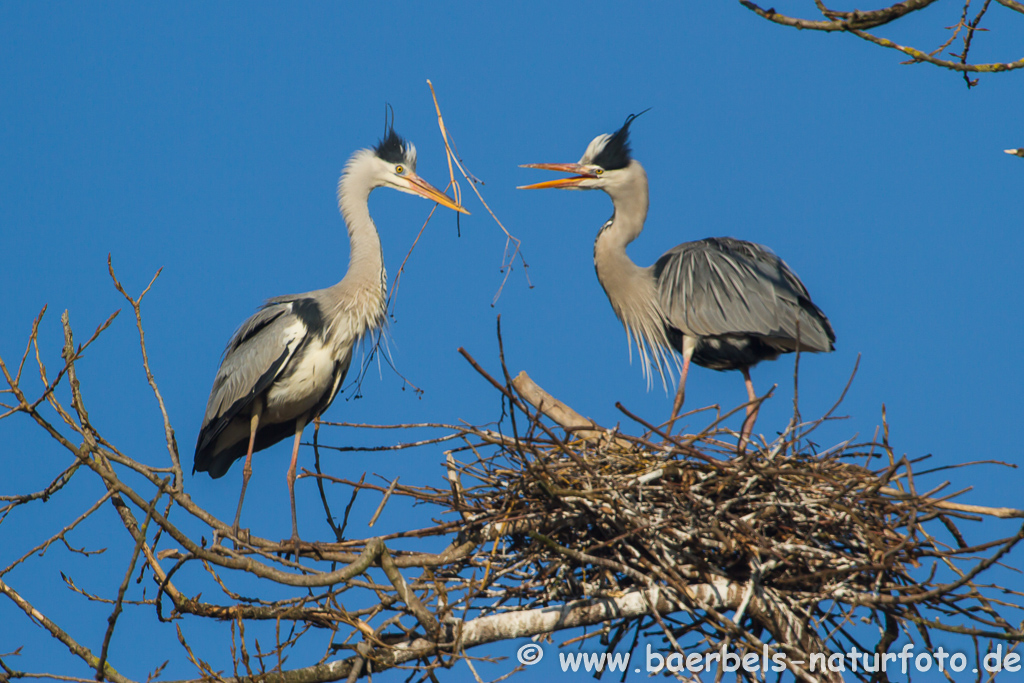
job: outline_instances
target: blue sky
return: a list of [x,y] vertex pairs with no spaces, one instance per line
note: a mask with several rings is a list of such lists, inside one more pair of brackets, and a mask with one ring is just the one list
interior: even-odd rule
[[[492,371],[498,366],[494,319],[501,314],[507,361],[586,416],[633,429],[614,402],[650,419],[666,418],[672,402],[659,387],[649,391],[592,269],[592,240],[612,209],[603,193],[518,192],[515,186],[550,178],[519,163],[576,161],[594,135],[615,130],[628,114],[651,108],[632,128],[633,150],[651,177],[651,212],[630,256],[644,266],[678,242],[725,234],[769,245],[795,269],[836,328],[837,351],[801,359],[802,414],[821,415],[838,397],[860,354],[860,370],[840,412],[850,418],[823,426],[816,441],[823,447],[873,436],[885,404],[897,454],[930,455],[935,466],[990,459],[1017,462],[1021,401],[1021,274],[1024,161],[1001,152],[1024,144],[1024,88],[1017,73],[987,76],[970,92],[958,76],[927,66],[900,66],[898,55],[852,38],[792,31],[768,24],[736,3],[590,3],[310,4],[294,7],[266,4],[0,5],[0,229],[3,248],[1,354],[10,363],[21,355],[35,314],[50,306],[39,337],[49,368],[59,366],[60,313],[67,308],[79,339],[124,303],[106,275],[107,253],[128,290],[139,293],[159,267],[165,270],[144,303],[150,359],[188,464],[221,350],[235,328],[267,297],[330,286],[344,275],[348,241],[334,200],[338,173],[353,150],[373,145],[382,133],[385,102],[394,106],[397,130],[418,145],[420,175],[443,188],[448,173],[426,78],[435,83],[449,129],[492,209],[521,241],[532,289],[517,264],[495,306],[505,237],[463,183],[468,218],[439,209],[406,268],[389,334],[393,362],[424,394],[416,395],[385,365],[370,370],[359,399],[340,395],[325,419],[369,423],[491,421],[500,417],[500,400],[455,351],[461,345]],[[90,415],[107,439],[146,463],[163,463],[162,422],[143,375],[130,310],[125,310],[79,366]],[[61,549],[4,579],[57,615],[68,609],[67,629],[98,649],[107,614],[62,589],[57,571],[66,564],[86,590],[113,593],[124,570],[123,539],[104,539],[98,522],[71,543],[113,547],[108,555],[84,562]],[[42,488],[69,460],[20,417],[0,422],[0,495]],[[285,443],[257,456],[242,523],[271,538],[289,535]],[[0,527],[2,566],[58,529],[100,494],[83,483],[61,504],[21,510]],[[381,189],[370,201],[392,278],[432,205],[419,199]],[[50,638],[7,602],[0,603],[0,652],[25,647],[12,666],[90,676],[73,660],[49,659]],[[440,450],[338,458],[325,467],[350,479],[366,472],[411,483],[440,483]],[[137,679],[171,657],[167,678],[192,676],[179,651],[140,653],[153,615],[137,611],[113,642],[113,663]],[[963,501],[1019,507],[1022,471],[986,465],[934,476],[928,483],[975,487]],[[760,392],[778,383],[777,397],[763,408],[756,430],[770,435],[783,427],[792,407],[792,356],[752,371]],[[740,374],[693,370],[686,405],[734,407],[746,398]],[[241,481],[237,465],[223,480],[188,476],[185,489],[201,504],[230,521]],[[1019,58],[1020,30],[995,10],[973,53],[980,59]],[[943,41],[947,7],[886,35],[925,48]],[[300,530],[305,538],[329,538],[310,480],[298,484]],[[321,437],[337,445],[379,443],[395,436],[334,428]],[[195,634],[226,634],[227,625],[188,625]],[[399,507],[382,525],[408,524]]]

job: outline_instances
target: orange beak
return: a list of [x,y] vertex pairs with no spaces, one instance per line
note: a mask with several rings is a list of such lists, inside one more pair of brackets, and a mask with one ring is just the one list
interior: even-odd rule
[[577,174],[571,177],[558,179],[519,187],[516,189],[546,189],[551,188],[562,189],[573,188],[577,186],[584,180],[597,177],[578,163],[542,163],[520,165],[524,168],[532,168]]
[[410,173],[406,178],[412,191],[417,194],[441,205],[467,215],[471,213],[465,209],[442,192],[414,173]]

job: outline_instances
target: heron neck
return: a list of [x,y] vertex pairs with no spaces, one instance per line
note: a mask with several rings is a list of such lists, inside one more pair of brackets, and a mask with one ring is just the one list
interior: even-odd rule
[[594,250],[595,267],[600,280],[618,312],[610,287],[622,280],[640,276],[643,270],[626,255],[626,247],[639,236],[643,228],[649,205],[648,185],[645,170],[634,159],[627,168],[623,179],[613,187],[604,189],[612,199],[614,210],[613,215],[600,231],[595,241]]
[[653,370],[657,370],[664,384],[669,366],[670,351],[656,282],[650,275],[649,269],[639,267],[627,256],[626,247],[642,232],[649,204],[646,174],[638,162],[632,161],[627,169],[629,173],[613,187],[605,189],[613,200],[614,212],[612,218],[603,226],[595,241],[594,250],[595,269],[599,280],[617,316],[624,326],[631,343],[635,342],[648,384],[653,380]]
[[359,302],[360,317],[364,317],[368,329],[380,327],[384,318],[384,308],[387,283],[380,239],[374,223],[369,213],[368,202],[369,195],[374,187],[369,172],[356,163],[350,163],[339,181],[338,192],[339,207],[347,229],[350,245],[350,255],[348,269],[343,279],[334,287],[345,292],[337,299],[350,302],[344,306],[351,308],[351,301]]
[[614,186],[603,188],[612,199],[614,210],[613,217],[598,237],[611,247],[625,251],[626,246],[637,238],[643,229],[649,205],[649,195],[648,182],[645,170],[635,159],[623,171],[623,175]]
[[345,185],[345,178],[342,178],[339,190],[339,205],[348,233],[350,245],[349,267],[344,279],[366,280],[373,282],[380,281],[382,286],[386,285],[381,244],[376,227],[369,213],[368,202],[370,190],[350,191]]
[[368,202],[370,192],[377,186],[370,161],[370,156],[365,150],[356,153],[347,165],[339,181],[337,194],[339,208],[347,228],[350,244],[349,267],[344,280],[357,280],[370,285],[375,284],[382,288],[386,287],[381,245],[377,230],[369,213]]

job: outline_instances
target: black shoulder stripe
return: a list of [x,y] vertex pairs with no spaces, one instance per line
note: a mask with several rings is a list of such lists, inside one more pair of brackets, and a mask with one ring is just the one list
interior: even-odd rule
[[307,336],[322,336],[325,330],[326,324],[322,309],[317,301],[311,298],[302,298],[291,301],[292,313],[297,316],[307,329]]

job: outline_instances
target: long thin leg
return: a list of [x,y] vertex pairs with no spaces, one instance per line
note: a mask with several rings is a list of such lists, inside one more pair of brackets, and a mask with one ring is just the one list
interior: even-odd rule
[[740,441],[741,450],[747,442],[757,417],[758,410],[758,406],[754,403],[757,398],[749,372],[749,368],[744,367],[741,370],[744,376],[749,402],[746,408],[747,417],[744,421],[741,432]]
[[239,531],[240,516],[246,490],[252,471],[251,461],[262,408],[261,400],[258,396],[253,403],[250,425],[250,436],[247,454],[245,464],[243,470],[243,481],[236,515],[232,529],[233,535],[237,542]]
[[675,421],[683,404],[685,397],[685,387],[692,356],[696,347],[697,339],[684,335],[682,345],[683,365],[681,373],[679,385],[673,405],[670,421],[666,429],[666,436],[670,433],[674,426]]
[[292,457],[287,477],[290,498],[293,530],[292,536],[292,540],[296,545],[296,554],[298,551],[299,535],[297,529],[297,522],[295,500],[294,485],[296,478],[297,459],[298,455],[302,432],[306,424],[306,417],[301,417],[296,420],[296,425]]

